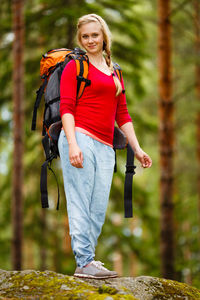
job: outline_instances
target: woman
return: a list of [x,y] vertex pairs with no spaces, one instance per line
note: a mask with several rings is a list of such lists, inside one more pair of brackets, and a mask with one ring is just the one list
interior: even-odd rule
[[76,91],[77,87],[76,72],[76,66],[73,60],[69,62],[62,73],[60,89],[61,98],[60,107],[63,129],[60,135],[58,144],[62,166],[66,198],[72,249],[76,259],[77,267],[73,276],[88,278],[96,278],[100,279],[104,278],[117,277],[117,273],[109,270],[104,267],[102,262],[94,260],[95,254],[95,249],[105,218],[112,179],[115,160],[115,155],[112,145],[114,129],[114,124],[116,120],[121,130],[125,133],[137,159],[141,162],[143,168],[147,168],[151,166],[152,162],[150,158],[140,147],[135,134],[130,115],[128,114],[125,95],[121,92],[124,88],[123,79],[121,83],[115,74],[111,58],[111,43],[110,32],[106,23],[101,17],[95,14],[90,14],[82,17],[78,20],[77,29],[77,36],[80,46],[85,49],[89,58],[89,68],[88,79],[91,80],[91,85],[85,88],[83,95],[79,100],[76,100]]

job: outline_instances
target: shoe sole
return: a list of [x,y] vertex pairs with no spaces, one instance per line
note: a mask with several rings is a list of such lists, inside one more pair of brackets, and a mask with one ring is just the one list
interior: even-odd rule
[[119,276],[117,275],[115,275],[101,276],[102,277],[98,276],[98,277],[93,275],[81,274],[75,274],[72,276],[80,278],[85,278],[98,279],[102,279],[115,278]]

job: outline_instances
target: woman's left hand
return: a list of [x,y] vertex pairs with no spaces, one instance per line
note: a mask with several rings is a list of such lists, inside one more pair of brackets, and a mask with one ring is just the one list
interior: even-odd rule
[[150,168],[152,164],[152,161],[150,157],[140,148],[139,150],[135,151],[135,156],[139,162],[141,162],[142,167],[145,168]]

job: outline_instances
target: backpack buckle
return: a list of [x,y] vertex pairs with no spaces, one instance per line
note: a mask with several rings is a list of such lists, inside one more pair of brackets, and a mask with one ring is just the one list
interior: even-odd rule
[[135,174],[135,171],[134,171],[136,167],[137,166],[131,165],[126,165],[126,175],[128,173]]
[[74,49],[74,53],[78,55],[85,55],[86,53],[87,52],[77,47],[75,48]]
[[78,81],[82,81],[86,83],[86,87],[87,86],[91,85],[91,80],[89,80],[85,78],[82,76],[78,75],[77,78]]

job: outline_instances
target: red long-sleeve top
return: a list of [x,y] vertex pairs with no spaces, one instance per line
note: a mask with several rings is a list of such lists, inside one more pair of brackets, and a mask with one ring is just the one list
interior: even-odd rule
[[[72,59],[66,66],[62,73],[60,85],[60,111],[61,117],[66,113],[70,113],[74,116],[75,122],[75,129],[85,133],[102,142],[112,147],[113,143],[114,127],[116,121],[119,127],[128,122],[132,121],[127,109],[126,99],[125,94],[121,93],[118,97],[115,96],[116,92],[115,84],[112,75],[106,75],[89,62],[89,68],[88,79],[91,80],[91,86],[86,87],[81,98],[77,100],[77,94],[76,63]],[[123,90],[124,88],[123,79],[121,80]]]

